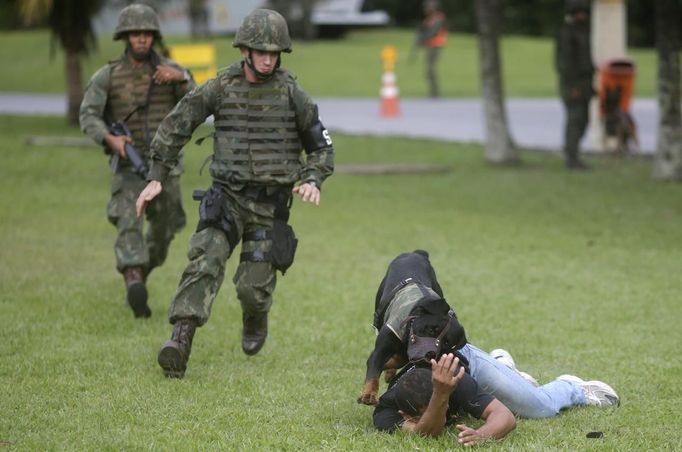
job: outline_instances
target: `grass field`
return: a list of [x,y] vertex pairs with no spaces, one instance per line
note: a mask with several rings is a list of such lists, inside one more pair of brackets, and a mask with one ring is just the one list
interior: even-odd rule
[[[576,408],[549,420],[522,420],[507,440],[484,447],[517,450],[681,450],[679,408],[682,404],[680,346],[682,231],[679,185],[653,182],[648,161],[591,159],[595,170],[586,174],[567,173],[557,156],[526,152],[523,167],[497,168],[484,164],[481,147],[408,140],[334,136],[338,164],[398,162],[450,165],[452,172],[429,175],[334,175],[325,186],[320,207],[294,204],[292,222],[301,240],[295,265],[279,282],[267,345],[258,356],[247,358],[240,350],[240,310],[229,276],[216,301],[211,321],[197,333],[186,379],[166,381],[156,363],[156,353],[171,331],[164,315],[184,265],[188,238],[197,219],[197,205],[190,200],[191,189],[208,186],[208,178],[197,174],[209,147],[188,146],[184,193],[190,226],[173,241],[169,259],[149,280],[153,317],[146,321],[135,320],[124,302],[123,282],[114,269],[114,230],[105,219],[109,177],[104,156],[97,148],[49,148],[24,145],[26,134],[76,135],[79,131],[62,126],[64,120],[2,117],[0,121],[0,319],[0,444],[10,450],[142,450],[438,450],[455,446],[454,432],[432,439],[376,433],[371,425],[371,409],[355,403],[364,379],[364,363],[375,338],[370,327],[374,294],[388,262],[400,252],[421,248],[429,250],[448,300],[455,307],[471,341],[484,349],[508,348],[520,367],[545,382],[563,372],[607,381],[619,392],[623,405],[617,409]],[[585,439],[586,432],[604,431],[604,439]],[[229,275],[235,270],[234,258],[228,264]]]
[[[294,54],[284,56],[284,66],[297,74],[306,90],[315,97],[378,97],[382,67],[380,58],[381,50],[386,45],[396,46],[398,53],[398,61],[395,69],[401,97],[425,97],[427,90],[424,75],[424,55],[419,53],[416,61],[410,63],[408,56],[413,38],[412,30],[390,30],[359,31],[348,34],[348,39],[336,41],[294,42]],[[65,90],[63,56],[59,48],[53,60],[49,59],[50,41],[47,31],[0,33],[0,61],[8,62],[0,73],[0,91],[61,93]],[[510,97],[557,97],[557,80],[553,65],[553,43],[551,39],[514,36],[504,36],[501,47],[506,95]],[[480,95],[477,40],[475,35],[453,34],[443,52],[439,68],[443,97],[475,97]],[[656,62],[654,50],[631,49],[629,53],[638,65],[634,95],[640,97],[654,97],[656,92]],[[99,40],[99,48],[84,62],[84,81],[97,69],[122,51],[122,45],[103,35]],[[232,37],[222,37],[215,40],[219,66],[226,66],[237,58],[237,51],[231,47]],[[169,45],[188,41],[171,35],[167,40]]]

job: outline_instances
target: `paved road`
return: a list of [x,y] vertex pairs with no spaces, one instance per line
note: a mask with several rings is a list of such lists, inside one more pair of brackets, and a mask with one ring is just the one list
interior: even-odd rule
[[[484,135],[482,105],[478,99],[444,99],[440,100],[400,99],[400,116],[395,118],[380,117],[380,99],[347,99],[317,98],[323,123],[333,132],[380,136],[396,136],[431,139],[456,142],[483,142]],[[558,99],[508,99],[507,110],[512,137],[517,144],[524,147],[558,152],[561,147],[564,117],[563,107]],[[12,93],[0,93],[0,114],[37,115],[62,115],[66,109],[66,99],[64,95],[55,95]],[[655,149],[658,118],[658,108],[655,99],[635,99],[632,106],[632,115],[637,125],[641,154],[652,154]],[[591,128],[582,143],[583,149],[589,152],[597,148],[597,134]]]

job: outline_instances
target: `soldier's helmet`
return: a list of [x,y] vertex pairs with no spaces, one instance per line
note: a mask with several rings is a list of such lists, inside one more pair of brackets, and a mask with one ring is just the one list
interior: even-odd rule
[[590,0],[565,0],[565,13],[570,14],[574,13],[578,11],[590,12],[591,8],[591,4]]
[[121,39],[126,33],[133,31],[152,31],[157,38],[161,38],[159,22],[156,12],[148,5],[138,3],[130,5],[123,9],[118,16],[118,21],[113,38],[115,40]]
[[267,9],[257,9],[246,16],[237,32],[235,39],[232,45],[234,47],[245,47],[257,50],[290,53],[292,46],[288,28],[286,21],[282,15],[275,11]]

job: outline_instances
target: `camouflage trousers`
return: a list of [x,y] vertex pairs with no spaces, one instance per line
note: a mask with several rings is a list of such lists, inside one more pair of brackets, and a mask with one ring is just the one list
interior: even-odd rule
[[[208,227],[193,234],[190,240],[188,254],[189,263],[183,273],[178,288],[169,308],[169,322],[174,323],[181,318],[195,318],[201,326],[208,321],[213,303],[223,282],[226,262],[233,251],[224,232],[220,228]],[[265,313],[269,311],[273,301],[272,296],[277,282],[276,270],[270,262],[253,262],[246,259],[241,259],[233,279],[242,310],[247,314]],[[229,211],[239,238],[243,238],[244,234],[259,230],[272,230],[274,216],[274,205],[244,191],[236,192],[223,187],[226,207]],[[242,242],[241,255],[255,252],[269,253],[272,248],[272,239],[248,240]]]
[[564,153],[568,161],[574,161],[578,159],[578,154],[580,151],[580,142],[585,134],[589,120],[590,98],[582,96],[576,99],[570,99],[564,98],[564,105],[566,109],[566,126],[564,130]]
[[441,51],[441,47],[428,47],[425,49],[426,53],[426,79],[429,85],[429,97],[434,98],[438,98],[440,95],[439,85],[437,73],[437,65]]
[[128,168],[122,168],[112,176],[111,189],[111,197],[107,209],[108,220],[117,228],[117,238],[115,244],[116,266],[119,273],[130,267],[143,267],[146,276],[154,268],[163,264],[167,256],[169,246],[175,234],[186,225],[186,217],[182,205],[179,176],[170,176],[163,186],[163,191],[146,207],[147,231],[144,236],[144,220],[136,215],[135,203],[140,193],[148,183]]

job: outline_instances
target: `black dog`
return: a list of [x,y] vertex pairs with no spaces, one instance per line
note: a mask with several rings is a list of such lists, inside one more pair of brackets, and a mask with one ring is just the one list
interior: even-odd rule
[[422,250],[417,250],[411,253],[402,253],[391,262],[378,290],[375,302],[374,325],[378,332],[375,347],[367,361],[367,370],[364,388],[357,402],[369,405],[376,405],[379,386],[378,378],[382,371],[386,369],[387,374],[393,375],[395,370],[408,362],[429,362],[431,358],[437,359],[442,352],[460,348],[467,343],[464,328],[460,325],[454,312],[445,300],[427,252]]
[[602,109],[606,112],[603,121],[604,125],[605,139],[611,138],[615,144],[609,145],[610,141],[606,141],[605,147],[609,150],[609,146],[619,155],[625,155],[630,153],[632,149],[631,142],[635,149],[639,147],[636,126],[632,117],[627,111],[623,111],[620,106],[622,94],[622,87],[617,87],[614,89],[607,89],[603,102]]

